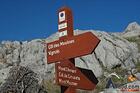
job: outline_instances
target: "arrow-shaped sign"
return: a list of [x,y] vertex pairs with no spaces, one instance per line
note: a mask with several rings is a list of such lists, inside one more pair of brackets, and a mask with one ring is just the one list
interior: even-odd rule
[[100,41],[97,37],[90,32],[87,32],[76,36],[70,37],[66,39],[60,40],[55,41],[47,44],[47,59],[48,61],[46,62],[50,63],[57,62],[63,60],[77,57],[89,54],[91,54],[99,43]]
[[59,85],[66,86],[71,86],[78,89],[93,90],[98,82],[97,78],[95,76],[91,70],[84,69],[82,68],[78,68],[73,65],[68,59],[67,61],[58,63],[56,63],[56,80]]

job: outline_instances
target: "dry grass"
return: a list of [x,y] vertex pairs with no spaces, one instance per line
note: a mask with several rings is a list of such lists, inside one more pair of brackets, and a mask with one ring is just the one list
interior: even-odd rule
[[48,93],[60,93],[60,87],[52,82],[54,81],[52,80],[42,80],[42,83],[41,84],[45,89]]

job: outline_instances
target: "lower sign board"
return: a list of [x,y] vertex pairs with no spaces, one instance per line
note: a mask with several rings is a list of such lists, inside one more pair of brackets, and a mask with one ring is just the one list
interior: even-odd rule
[[57,62],[63,60],[77,57],[89,54],[91,54],[99,43],[100,41],[97,37],[90,32],[88,32],[75,36],[70,37],[63,40],[59,40],[49,43],[47,43],[47,62],[50,63]]
[[[78,68],[76,68],[73,64],[69,62],[69,59],[68,62],[65,63],[65,62],[56,63],[56,81],[58,85],[66,86],[70,87],[69,86],[79,89],[92,90],[93,90],[98,82],[97,78],[95,77],[93,73],[92,74],[93,75],[90,75],[91,73],[89,73],[89,74],[90,76],[85,76],[85,73],[83,73],[81,72],[86,72],[86,75],[87,73],[88,75],[87,71],[88,72],[90,71],[86,69],[82,69],[82,71]],[[90,72],[92,72],[91,70]],[[91,78],[88,78],[89,77]]]

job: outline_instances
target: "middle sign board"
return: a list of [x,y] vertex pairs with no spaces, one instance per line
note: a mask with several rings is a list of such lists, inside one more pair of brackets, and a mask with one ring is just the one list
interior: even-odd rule
[[47,44],[47,57],[48,63],[58,62],[59,61],[68,59],[77,57],[89,54],[91,54],[99,43],[100,41],[97,37],[90,32],[88,32],[78,35],[67,38],[62,40],[58,40]]

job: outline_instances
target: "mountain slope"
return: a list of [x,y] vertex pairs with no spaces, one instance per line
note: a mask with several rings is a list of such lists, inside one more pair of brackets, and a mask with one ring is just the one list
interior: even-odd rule
[[[119,71],[118,72],[118,67],[121,71],[125,69],[127,71],[133,68],[135,68],[137,63],[140,62],[140,57],[138,48],[138,44],[135,42],[131,42],[127,39],[129,38],[124,37],[126,33],[130,33],[130,32],[135,29],[130,29],[132,27],[128,26],[129,28],[130,31],[125,31],[127,32],[121,33],[124,35],[111,34],[102,31],[86,30],[85,31],[79,30],[75,30],[75,35],[87,32],[89,31],[96,35],[101,41],[97,48],[95,50],[91,55],[81,56],[83,57],[76,58],[76,66],[77,66],[90,69],[94,72],[97,77],[100,78],[104,77],[107,75],[104,73],[110,73],[113,71],[115,71],[123,77],[126,73]],[[44,40],[40,39],[33,40],[28,42],[26,41],[22,42],[14,41],[15,42],[7,41],[3,41],[0,45],[0,82],[1,86],[5,81],[10,69],[14,66],[21,66],[30,68],[33,71],[38,75],[39,84],[44,86],[49,93],[54,93],[54,91],[59,91],[59,89],[49,89],[47,85],[53,86],[55,85],[51,84],[55,79],[54,72],[55,74],[54,64],[47,64],[46,51],[45,53],[46,48],[44,44],[45,43],[59,39],[58,38],[58,33],[57,33],[53,35]],[[136,33],[140,30],[131,32]],[[52,82],[47,82],[50,81]]]

